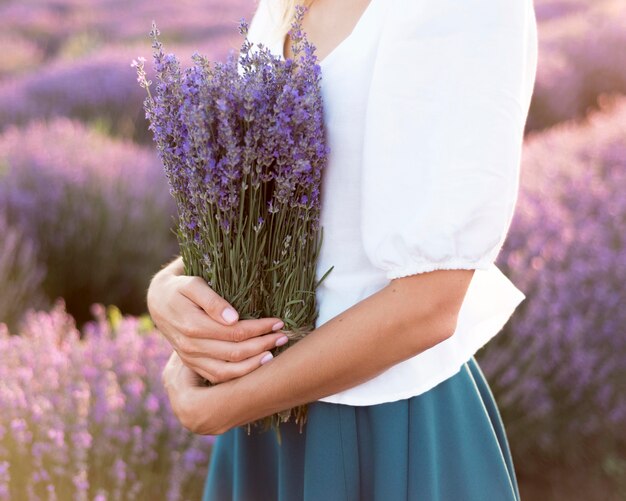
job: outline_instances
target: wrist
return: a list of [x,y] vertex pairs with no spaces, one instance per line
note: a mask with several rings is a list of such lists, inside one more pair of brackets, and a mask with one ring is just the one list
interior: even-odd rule
[[202,435],[220,435],[228,431],[238,425],[237,416],[242,410],[237,399],[237,393],[232,390],[233,380],[222,383],[209,387],[202,387],[194,388],[190,396],[190,405],[193,407],[194,433]]

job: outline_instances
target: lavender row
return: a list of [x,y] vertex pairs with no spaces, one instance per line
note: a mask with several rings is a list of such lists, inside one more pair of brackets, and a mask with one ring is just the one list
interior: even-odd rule
[[591,2],[584,0],[538,0],[535,6],[538,18],[539,56],[537,78],[527,126],[527,130],[538,130],[572,118],[583,117],[591,109],[598,107],[598,98],[604,93],[626,93],[626,13],[622,0],[595,0]]
[[[38,68],[38,72],[27,72],[0,81],[0,131],[11,125],[24,125],[33,120],[62,116],[74,118],[87,123],[97,123],[105,126],[109,134],[147,144],[151,139],[142,107],[142,101],[145,94],[137,85],[135,71],[127,64],[137,52],[145,49],[136,46],[120,47],[113,45],[96,49],[80,57],[58,59]],[[198,46],[206,49],[206,53],[217,58],[228,49],[228,45],[212,41]],[[176,50],[184,56],[198,49],[196,45],[175,45]],[[148,68],[148,77],[153,78],[152,68]]]
[[116,44],[124,47],[145,37],[145,28],[152,19],[162,20],[161,24],[175,40],[186,39],[194,42],[225,37],[236,40],[236,32],[233,28],[240,16],[252,13],[254,3],[241,0],[229,1],[209,0],[199,3],[192,0],[179,0],[174,6],[171,2],[143,0],[128,2],[105,0],[34,0],[27,2],[16,0],[6,0],[0,3],[0,33],[13,37],[26,38],[35,43],[46,61],[64,57],[83,44],[99,46]]
[[626,96],[608,103],[585,122],[561,124],[543,133],[531,135],[525,143],[519,204],[507,241],[496,264],[528,295],[502,334],[480,352],[480,360],[498,399],[512,444],[521,469],[542,468],[541,458],[552,461],[565,460],[598,464],[626,443],[626,288],[626,196]]
[[79,333],[72,317],[66,313],[63,301],[59,300],[50,311],[29,312],[18,335],[11,335],[4,324],[0,324],[0,382],[0,500],[92,500],[96,501],[134,499],[176,500],[199,499],[214,437],[194,435],[182,428],[170,408],[168,399],[161,383],[161,372],[172,350],[147,317],[122,316],[116,308],[106,310],[100,303],[92,306],[93,318]]
[[[119,305],[125,312],[139,314],[145,311],[145,290],[150,277],[167,260],[175,256],[177,248],[172,230],[175,208],[157,157],[152,151],[127,141],[114,140],[99,132],[67,118],[60,117],[48,122],[32,122],[23,128],[11,127],[0,136],[0,158],[4,162],[0,172],[0,212],[11,226],[17,226],[25,238],[37,245],[35,260],[46,268],[42,289],[51,300],[60,297],[65,299],[71,312],[81,321],[89,317],[89,305],[96,301]],[[4,253],[9,253],[6,240],[2,245]]]
[[10,225],[4,214],[0,213],[0,283],[2,287],[0,294],[0,320],[12,327],[16,327],[27,306],[38,308],[48,306],[49,303],[42,292],[41,287],[46,270],[44,265],[37,260],[37,243],[26,236],[19,227]]

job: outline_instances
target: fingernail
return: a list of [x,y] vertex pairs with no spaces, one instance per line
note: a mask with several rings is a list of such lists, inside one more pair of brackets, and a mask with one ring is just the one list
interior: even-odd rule
[[281,346],[287,343],[289,339],[286,335],[284,335],[277,339],[275,345],[276,347]]
[[275,331],[280,329],[284,326],[284,322],[282,320],[273,325],[272,330]]
[[222,315],[223,319],[228,322],[233,322],[237,320],[238,316],[237,312],[232,308],[228,307],[223,310]]
[[261,364],[264,364],[271,360],[273,357],[274,356],[270,353],[267,353],[261,360]]

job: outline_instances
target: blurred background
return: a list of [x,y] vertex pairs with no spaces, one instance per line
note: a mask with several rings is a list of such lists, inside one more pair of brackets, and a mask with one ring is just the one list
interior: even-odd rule
[[[170,411],[159,377],[170,350],[146,314],[145,295],[151,276],[178,253],[173,227],[176,210],[142,111],[145,90],[139,87],[131,60],[144,55],[149,78],[152,64],[149,32],[154,18],[166,52],[174,52],[185,65],[196,50],[217,61],[242,43],[237,27],[240,18],[252,19],[254,0],[218,0],[163,2],[152,0],[0,0],[0,369],[0,500],[161,500],[199,499],[210,457],[212,437],[196,436],[183,429]],[[497,399],[508,434],[524,500],[626,500],[626,136],[626,3],[622,0],[535,0],[540,42],[538,75],[526,131],[518,208],[507,240],[496,264],[527,296],[506,326],[477,356]]]

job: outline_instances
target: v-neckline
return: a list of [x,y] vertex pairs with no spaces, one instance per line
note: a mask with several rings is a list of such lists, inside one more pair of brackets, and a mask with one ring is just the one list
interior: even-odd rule
[[[322,66],[338,52],[340,48],[346,44],[358,31],[359,28],[368,14],[376,0],[370,0],[368,4],[360,15],[352,29],[347,36],[340,41],[322,60],[318,60],[318,64]],[[288,32],[280,38],[280,54],[283,60],[286,60],[285,54],[285,44]]]

